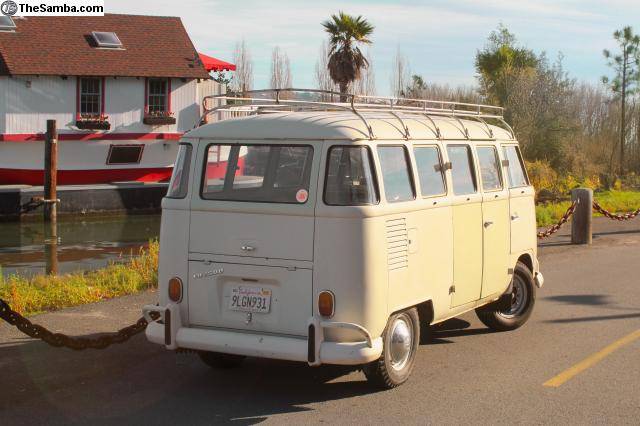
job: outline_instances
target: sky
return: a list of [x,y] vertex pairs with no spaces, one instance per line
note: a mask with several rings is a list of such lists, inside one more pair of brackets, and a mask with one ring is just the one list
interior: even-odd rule
[[288,54],[291,62],[294,87],[315,87],[314,71],[322,41],[326,38],[321,22],[340,10],[367,18],[375,27],[370,48],[378,95],[389,95],[393,60],[398,48],[408,59],[411,72],[422,76],[428,82],[455,85],[473,85],[476,81],[474,59],[476,52],[484,46],[489,33],[501,23],[514,33],[520,43],[539,53],[545,51],[552,60],[562,53],[565,69],[576,79],[597,84],[603,75],[609,73],[602,52],[604,48],[615,50],[612,32],[629,24],[640,33],[640,8],[637,0],[536,0],[475,0],[385,1],[325,0],[321,1],[271,0],[105,0],[105,12],[155,15],[180,17],[199,52],[232,62],[234,49],[238,41],[245,40],[253,58],[254,88],[268,88],[272,48],[278,46]]

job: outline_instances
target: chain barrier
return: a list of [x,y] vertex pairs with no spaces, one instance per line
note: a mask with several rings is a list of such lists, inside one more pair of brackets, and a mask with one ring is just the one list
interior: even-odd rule
[[[79,351],[87,349],[104,349],[114,344],[119,344],[127,341],[132,337],[144,331],[147,326],[147,322],[144,317],[140,318],[136,323],[121,329],[116,332],[102,334],[96,337],[86,337],[82,336],[78,337],[52,332],[40,325],[34,324],[29,320],[13,310],[4,300],[0,299],[0,318],[32,338],[39,339],[52,346],[57,347],[64,347]],[[158,314],[152,312],[152,318],[156,319]]]
[[546,238],[554,234],[559,231],[561,227],[565,224],[574,213],[576,208],[578,204],[578,199],[572,203],[558,223],[555,224],[551,227],[544,231],[537,233],[537,238],[540,239]]
[[602,214],[606,217],[610,219],[620,221],[624,221],[632,219],[640,215],[640,208],[632,212],[627,213],[623,214],[615,214],[610,212],[605,209],[595,200],[593,203],[593,209],[598,212]]

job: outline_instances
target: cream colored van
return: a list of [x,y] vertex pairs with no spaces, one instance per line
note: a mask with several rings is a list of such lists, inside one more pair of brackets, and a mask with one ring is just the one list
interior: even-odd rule
[[[361,366],[368,380],[388,389],[406,381],[413,369],[422,329],[475,309],[482,323],[495,330],[513,330],[524,324],[532,313],[537,288],[544,283],[537,262],[534,192],[527,177],[519,147],[499,108],[477,105],[377,98],[350,98],[351,103],[280,101],[277,92],[274,99],[235,99],[249,115],[199,126],[183,137],[167,197],[163,200],[159,272],[159,305],[143,308],[149,323],[146,334],[150,341],[174,349],[197,350],[204,362],[214,367],[238,367],[246,356],[306,362],[310,365],[336,364]],[[214,108],[209,113],[233,110],[231,105]],[[152,322],[151,312],[160,313],[160,318]]]

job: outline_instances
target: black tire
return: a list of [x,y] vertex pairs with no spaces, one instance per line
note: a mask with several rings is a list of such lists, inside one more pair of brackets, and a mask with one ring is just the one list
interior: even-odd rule
[[506,309],[498,303],[490,304],[476,309],[476,313],[481,322],[491,329],[497,331],[510,331],[518,328],[525,324],[531,315],[535,304],[536,294],[536,287],[532,272],[524,263],[518,262],[514,271],[512,291],[512,299],[511,306]]
[[210,367],[217,369],[224,369],[237,368],[242,364],[246,357],[241,355],[226,354],[222,353],[212,352],[207,352],[203,351],[198,353],[202,361]]
[[[395,314],[390,317],[383,333],[383,352],[379,359],[364,366],[363,371],[369,382],[374,385],[386,389],[394,388],[406,382],[413,369],[420,338],[420,326],[418,313],[415,307]],[[405,333],[409,333],[409,341],[401,338]],[[393,352],[394,343],[399,351]],[[395,334],[396,342],[391,342]],[[404,356],[405,349],[409,352]]]

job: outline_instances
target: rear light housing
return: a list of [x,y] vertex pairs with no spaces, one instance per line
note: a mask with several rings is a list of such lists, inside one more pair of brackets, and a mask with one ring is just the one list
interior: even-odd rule
[[320,315],[326,318],[330,318],[334,316],[335,310],[335,297],[332,291],[324,290],[318,294],[318,310]]
[[177,277],[174,277],[169,280],[168,291],[168,296],[171,301],[178,303],[182,300],[183,290],[183,284],[181,279]]

